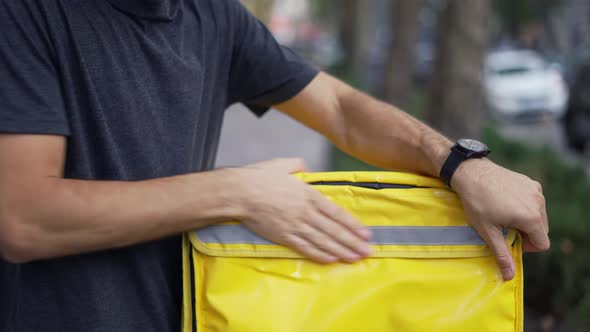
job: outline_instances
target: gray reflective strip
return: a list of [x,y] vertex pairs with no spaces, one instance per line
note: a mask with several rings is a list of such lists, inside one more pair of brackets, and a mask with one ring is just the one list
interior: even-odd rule
[[[431,226],[417,227],[395,226],[374,226],[369,228],[373,234],[369,244],[386,245],[483,245],[484,241],[480,238],[474,229],[468,226]],[[194,231],[201,242],[206,243],[237,244],[273,244],[273,242],[267,240],[257,235],[241,225],[238,224],[234,225],[214,225]]]

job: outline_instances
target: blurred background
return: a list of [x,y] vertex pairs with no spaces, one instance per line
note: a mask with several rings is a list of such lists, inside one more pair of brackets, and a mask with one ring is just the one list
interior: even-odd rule
[[[590,331],[590,144],[590,0],[243,0],[246,5],[272,32],[281,43],[296,50],[316,66],[381,99],[390,102],[453,138],[464,137],[480,138],[494,150],[490,158],[507,167],[524,173],[543,183],[551,229],[552,249],[547,253],[525,255],[525,331]],[[233,166],[278,157],[304,157],[311,170],[364,170],[373,168],[340,152],[320,136],[274,110],[259,119],[240,105],[233,105],[226,113],[217,166]]]

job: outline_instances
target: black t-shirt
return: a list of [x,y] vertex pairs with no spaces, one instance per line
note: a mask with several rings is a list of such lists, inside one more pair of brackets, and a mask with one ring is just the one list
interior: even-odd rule
[[[75,179],[132,181],[180,174],[208,169],[213,166],[224,110],[230,103],[243,102],[259,110],[291,98],[310,82],[318,72],[288,49],[278,45],[264,26],[249,14],[237,0],[0,0],[0,132],[67,135],[66,177]],[[16,265],[0,260],[0,332],[54,331],[94,332],[139,331],[178,332],[180,327],[181,281],[180,243],[179,236],[120,249]]]

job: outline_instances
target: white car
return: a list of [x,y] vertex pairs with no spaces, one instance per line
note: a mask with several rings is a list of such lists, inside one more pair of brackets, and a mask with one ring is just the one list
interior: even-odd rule
[[486,102],[487,106],[498,115],[506,117],[517,117],[522,115],[549,114],[559,118],[564,112],[567,104],[568,96],[567,86],[559,70],[550,65],[537,53],[527,50],[506,50],[502,51],[496,51],[487,55],[485,62],[485,79],[484,83]]

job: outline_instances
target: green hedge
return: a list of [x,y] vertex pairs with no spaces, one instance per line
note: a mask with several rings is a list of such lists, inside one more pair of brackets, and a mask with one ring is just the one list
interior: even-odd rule
[[[484,140],[493,151],[491,156],[493,160],[506,167],[524,173],[543,184],[549,218],[552,247],[549,252],[538,254],[525,254],[524,260],[525,270],[525,305],[528,311],[542,317],[549,317],[558,322],[568,322],[568,326],[583,326],[590,323],[590,183],[581,167],[565,163],[548,148],[534,148],[504,139],[494,130],[489,128],[484,131]],[[353,158],[334,148],[333,159],[334,170],[373,170],[377,169]]]
[[505,166],[528,175],[542,183],[546,200],[552,246],[550,252],[539,254],[526,254],[524,259],[525,269],[525,305],[538,314],[551,317],[558,321],[566,321],[575,326],[587,326],[590,322],[590,182],[581,166],[565,163],[549,148],[533,148],[504,139],[495,130],[487,128],[485,132],[484,140],[490,144],[494,160]]

